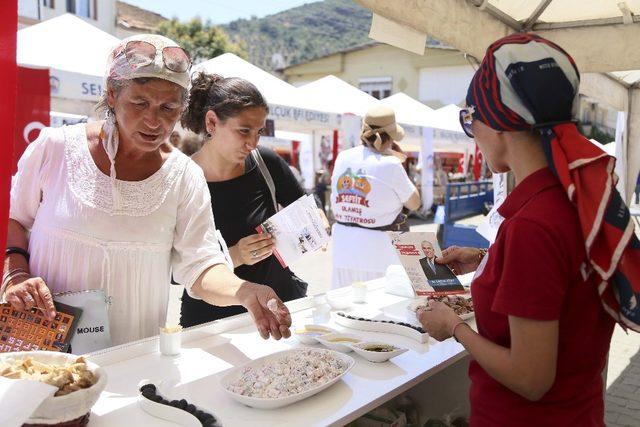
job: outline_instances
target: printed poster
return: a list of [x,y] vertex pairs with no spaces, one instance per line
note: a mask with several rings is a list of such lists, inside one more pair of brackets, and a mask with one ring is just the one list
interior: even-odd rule
[[448,266],[435,262],[441,255],[441,251],[437,242],[436,234],[427,232],[388,232],[396,253],[409,278],[416,295],[421,296],[437,296],[453,294],[462,294],[466,291],[456,276]]

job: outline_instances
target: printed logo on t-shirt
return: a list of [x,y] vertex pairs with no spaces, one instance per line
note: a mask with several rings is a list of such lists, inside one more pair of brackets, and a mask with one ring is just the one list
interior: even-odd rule
[[353,174],[350,167],[338,178],[337,187],[338,194],[336,199],[336,203],[349,203],[369,207],[369,203],[367,196],[371,191],[372,188],[370,183],[367,179],[365,170],[359,169],[357,173]]
[[369,180],[368,181],[365,169],[360,169],[354,174],[351,168],[347,168],[345,172],[339,176],[337,183],[337,194],[335,200],[336,206],[340,206],[334,214],[337,221],[361,224],[375,224],[375,218],[363,217],[364,212],[370,207],[368,196],[372,190],[372,186]]

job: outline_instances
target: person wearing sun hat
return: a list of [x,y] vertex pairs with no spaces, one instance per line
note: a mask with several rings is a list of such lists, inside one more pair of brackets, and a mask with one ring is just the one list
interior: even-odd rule
[[333,256],[332,288],[350,285],[356,281],[366,281],[384,276],[388,266],[399,262],[386,232],[403,230],[406,226],[406,215],[401,214],[403,207],[413,210],[418,208],[421,202],[419,194],[401,164],[406,158],[402,153],[393,149],[395,142],[402,140],[405,130],[396,122],[394,110],[384,105],[376,105],[367,111],[362,123],[361,138],[362,145],[338,153],[333,170],[331,188],[331,206],[336,223],[332,226]]
[[460,113],[461,126],[468,136],[474,138],[493,172],[513,171],[517,185],[498,209],[502,221],[495,241],[487,252],[474,248],[448,247],[438,262],[448,264],[459,274],[476,271],[471,287],[478,333],[474,331],[443,303],[431,302],[427,310],[418,311],[418,317],[426,331],[438,341],[453,337],[465,347],[472,359],[469,369],[471,426],[604,426],[603,372],[615,323],[640,332],[640,245],[626,206],[615,188],[617,178],[613,172],[615,160],[580,134],[575,121],[580,75],[572,57],[555,43],[534,34],[520,33],[505,37],[491,44],[468,89],[465,108]]
[[[163,36],[146,34],[123,39],[109,54],[105,78],[105,92],[98,106],[106,112],[104,121],[44,130],[23,154],[12,182],[8,245],[1,290],[4,299],[17,309],[41,308],[49,317],[56,316],[51,293],[102,290],[110,298],[109,321],[111,343],[115,345],[157,334],[165,319],[171,275],[185,287],[191,296],[216,305],[243,305],[249,310],[262,336],[289,336],[290,315],[270,287],[243,281],[235,276],[225,243],[216,229],[208,189],[201,169],[167,141],[186,106],[191,64],[188,54],[173,41]],[[267,303],[274,300],[278,303],[276,310],[269,310]]]

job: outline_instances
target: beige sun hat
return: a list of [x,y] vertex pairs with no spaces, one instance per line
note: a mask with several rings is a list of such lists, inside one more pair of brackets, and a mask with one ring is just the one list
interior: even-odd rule
[[404,129],[396,123],[395,114],[394,110],[387,106],[381,105],[377,105],[368,110],[363,120],[362,135],[365,139],[374,134],[386,133],[395,141],[399,141],[403,139],[405,134]]

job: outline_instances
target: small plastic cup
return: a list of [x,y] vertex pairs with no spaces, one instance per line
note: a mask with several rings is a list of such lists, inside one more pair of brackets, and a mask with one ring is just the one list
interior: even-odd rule
[[355,303],[366,303],[367,287],[366,283],[358,281],[359,282],[353,282],[352,287],[352,301]]
[[162,355],[169,356],[175,356],[181,352],[181,338],[182,326],[168,326],[166,327],[160,327],[159,336],[159,350]]

